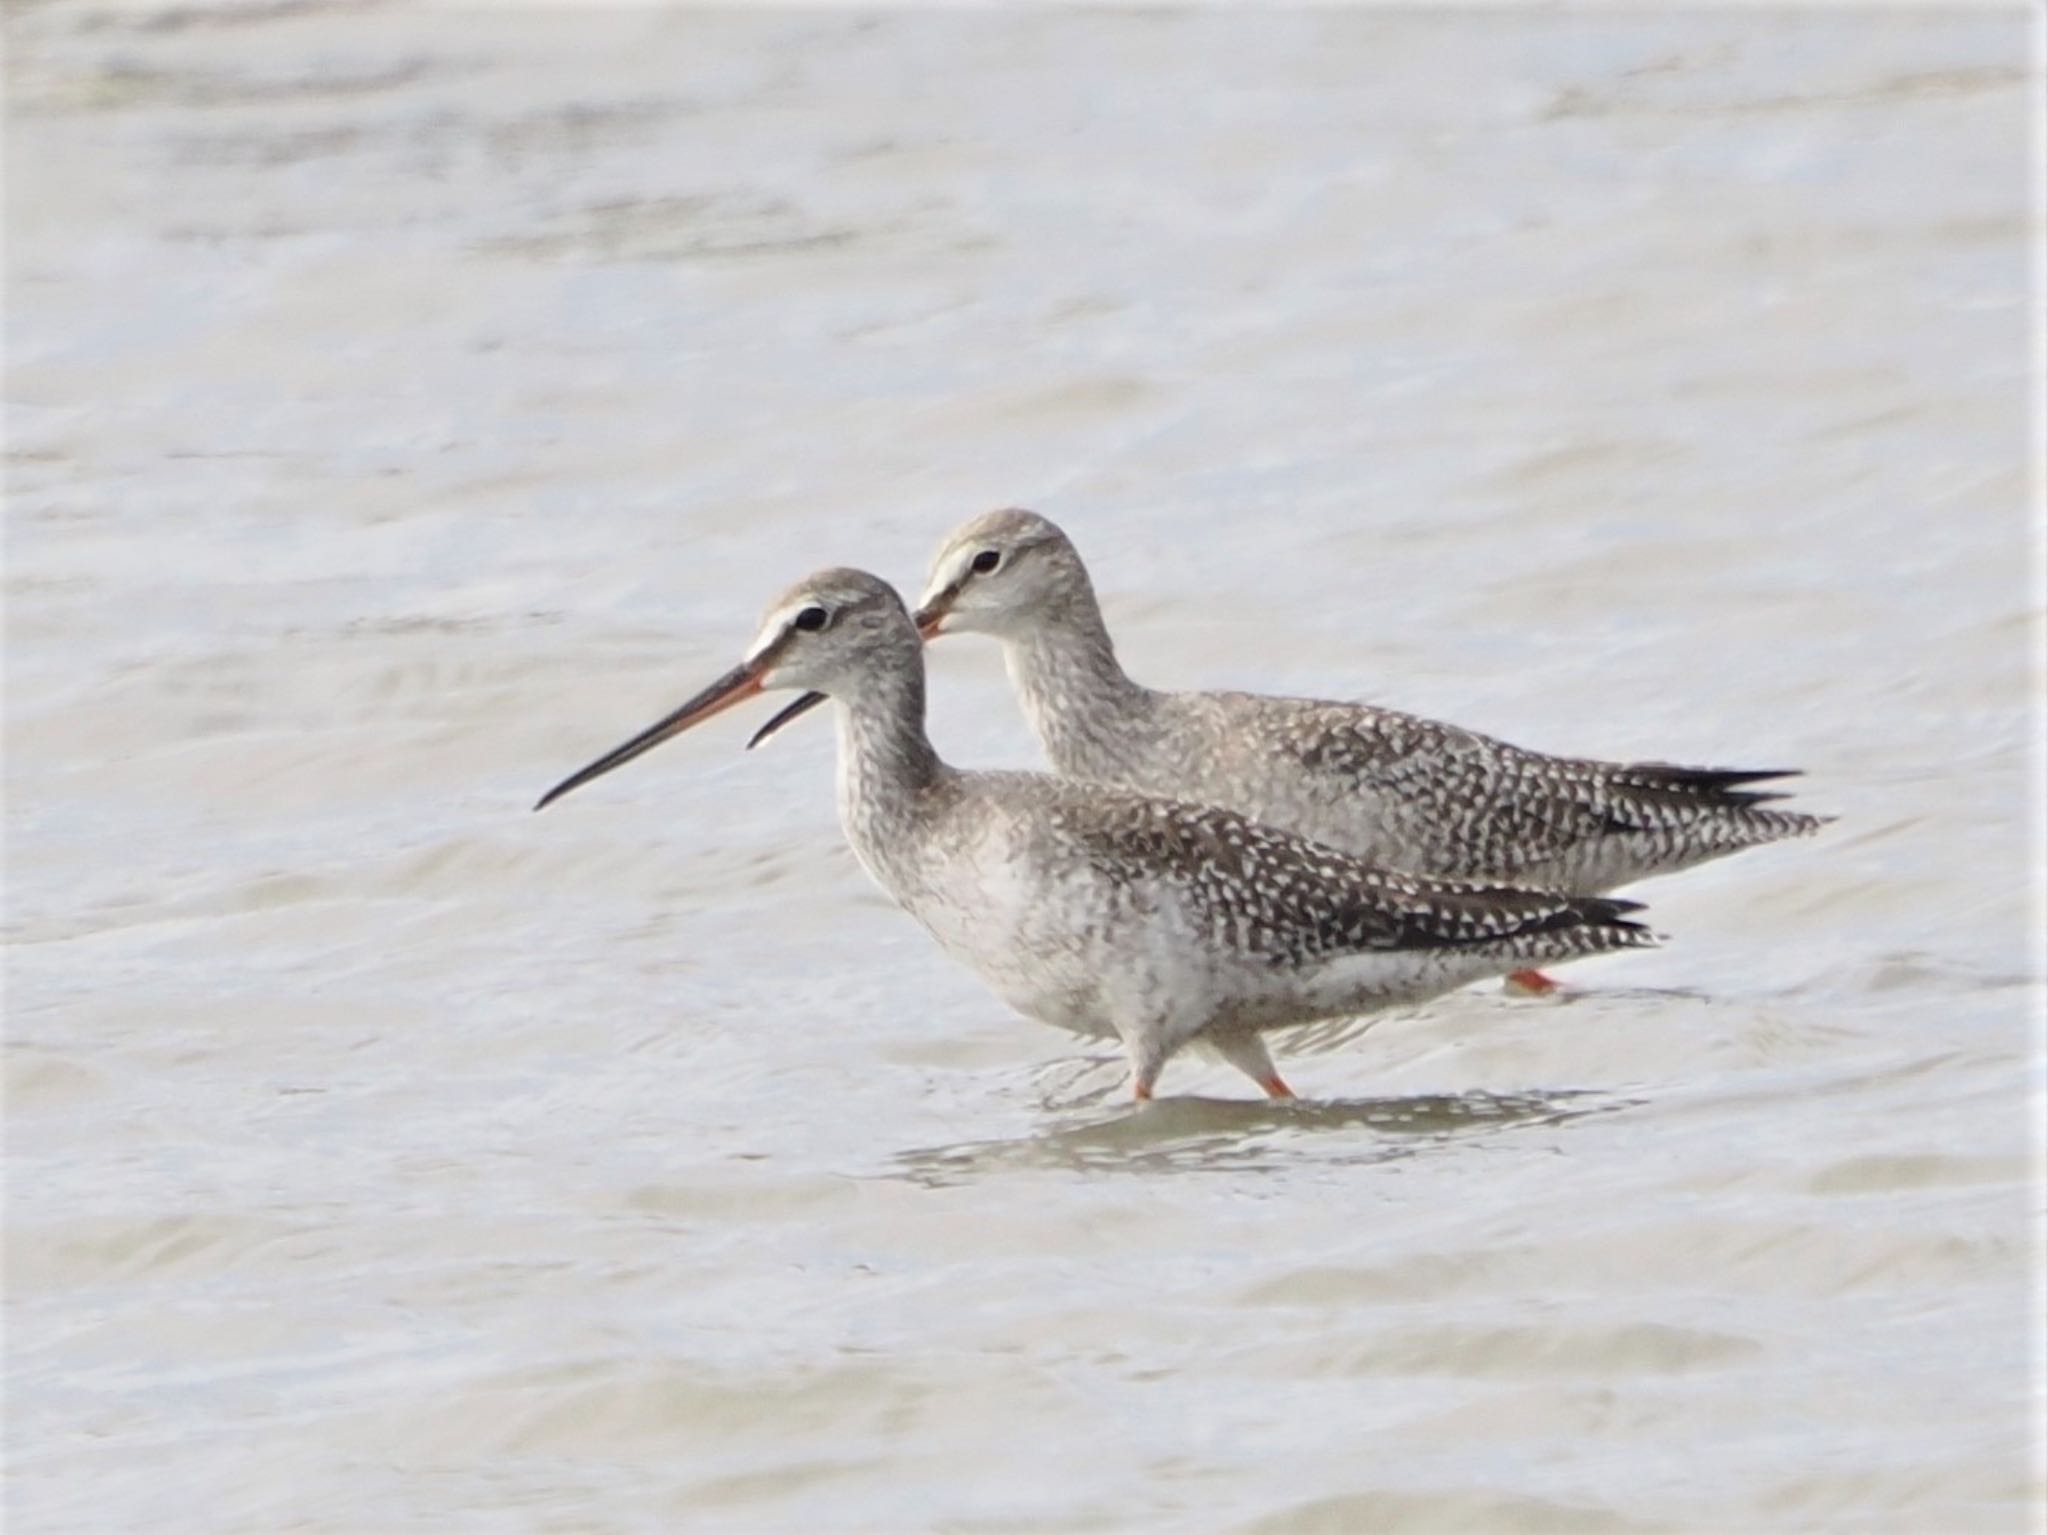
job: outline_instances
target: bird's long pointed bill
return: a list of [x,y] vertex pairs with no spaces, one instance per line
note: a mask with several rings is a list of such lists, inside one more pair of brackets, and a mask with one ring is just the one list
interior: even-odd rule
[[[754,732],[747,743],[748,751],[758,747],[788,724],[827,701],[827,694],[810,690],[779,711]],[[937,636],[945,613],[937,601],[917,612],[914,618],[921,638],[928,641]]]
[[554,800],[636,758],[675,735],[761,692],[765,660],[757,658],[739,665],[657,723],[558,783],[539,799],[533,809],[541,810]]
[[785,726],[817,706],[827,701],[827,694],[811,691],[803,694],[775,714],[752,735],[747,743],[748,751],[756,748]]

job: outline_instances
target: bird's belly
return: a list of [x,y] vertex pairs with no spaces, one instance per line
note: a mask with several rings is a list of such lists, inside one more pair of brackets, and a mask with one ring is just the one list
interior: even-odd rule
[[1102,957],[1086,932],[1061,923],[1017,876],[999,869],[983,879],[934,881],[900,902],[949,956],[971,969],[1009,1007],[1029,1018],[1078,1033],[1103,1036],[1113,1032],[1101,1002],[1099,976]]
[[1323,1017],[1355,1015],[1421,1002],[1487,976],[1501,974],[1511,967],[1496,956],[1475,948],[1443,948],[1352,954],[1330,959],[1299,979],[1296,1007],[1300,1013]]
[[903,903],[950,955],[972,968],[1005,1003],[1026,1017],[1079,1034],[1106,1038],[1133,1027],[1184,1040],[1233,1010],[1245,985],[1271,987],[1273,974],[1263,963],[1219,948],[1214,932],[1192,915],[1172,885],[1121,881],[1091,868],[1082,860],[1026,858],[928,887]]

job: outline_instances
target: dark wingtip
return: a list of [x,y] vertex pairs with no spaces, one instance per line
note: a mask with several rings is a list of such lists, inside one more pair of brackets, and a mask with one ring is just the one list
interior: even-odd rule
[[[1621,767],[1614,781],[1635,793],[1651,797],[1670,796],[1694,806],[1724,810],[1747,809],[1786,799],[1788,794],[1779,790],[1761,790],[1746,786],[1803,777],[1802,769],[1737,769],[1693,767],[1659,762],[1634,762]],[[1628,813],[1625,807],[1617,812],[1625,820]]]
[[1630,914],[1644,911],[1644,903],[1621,898],[1603,897],[1583,897],[1573,903],[1573,913],[1585,925],[1614,929],[1628,934],[1632,943],[1656,942],[1658,938],[1643,921],[1637,920]]
[[1776,769],[1760,770],[1750,769],[1686,768],[1666,767],[1666,772],[1676,779],[1716,787],[1734,787],[1749,784],[1804,776],[1804,769]]

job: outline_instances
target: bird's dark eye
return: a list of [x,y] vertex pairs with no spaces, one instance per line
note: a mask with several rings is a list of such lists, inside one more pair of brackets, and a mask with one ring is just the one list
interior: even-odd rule
[[829,614],[823,606],[812,605],[800,610],[793,620],[793,628],[806,632],[816,632],[825,628],[829,620]]
[[992,549],[980,551],[974,558],[971,567],[975,573],[984,574],[992,573],[999,567],[1002,557],[1000,552]]

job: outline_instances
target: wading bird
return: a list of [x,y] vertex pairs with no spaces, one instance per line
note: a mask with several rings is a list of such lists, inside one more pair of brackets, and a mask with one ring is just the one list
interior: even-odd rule
[[1266,1031],[1413,1002],[1523,966],[1654,944],[1629,902],[1422,877],[1380,866],[1221,810],[1036,773],[959,771],[939,759],[927,737],[921,636],[894,590],[873,575],[840,568],[808,577],[772,604],[742,662],[678,709],[549,790],[536,810],[766,688],[816,689],[838,705],[838,810],[849,843],[873,880],[1020,1014],[1074,1031],[1117,1038],[1129,1059],[1134,1097],[1148,1099],[1166,1059],[1197,1042],[1254,1079],[1272,1097],[1291,1097],[1262,1039]]
[[[1341,850],[1421,874],[1595,894],[1772,841],[1815,832],[1827,818],[1766,807],[1784,796],[1748,786],[1798,775],[1794,770],[1736,770],[1550,756],[1443,723],[1368,705],[1235,692],[1168,692],[1141,686],[1119,664],[1088,573],[1071,541],[1055,523],[1030,511],[1006,510],[971,519],[940,545],[915,621],[924,636],[976,631],[999,639],[1019,701],[1054,770],[1064,776],[1223,808]],[[752,747],[821,700],[815,694],[792,703],[755,733]],[[1542,993],[1555,985],[1538,971],[1523,969],[1510,978],[1516,989]]]

